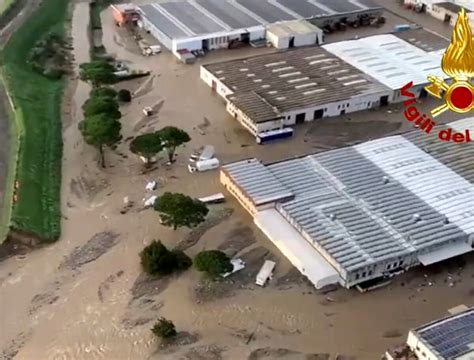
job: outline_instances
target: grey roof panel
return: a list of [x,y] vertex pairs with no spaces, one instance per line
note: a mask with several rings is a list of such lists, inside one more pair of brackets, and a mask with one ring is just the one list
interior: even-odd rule
[[195,7],[189,2],[177,1],[175,2],[168,2],[160,3],[160,7],[161,6],[167,11],[195,33],[196,34],[200,34],[218,32],[226,30],[213,20]]
[[327,15],[330,13],[324,9],[319,7],[313,3],[311,3],[306,0],[277,0],[277,2],[288,8],[305,18],[311,18],[323,15]]
[[270,23],[286,20],[295,20],[296,18],[287,12],[265,0],[235,0],[240,4],[252,12],[265,20]]
[[232,2],[228,1],[218,0],[197,0],[197,3],[224,22],[232,28],[236,29],[250,27],[260,25],[258,21],[249,15],[232,5]]
[[172,39],[177,38],[183,37],[188,35],[173,22],[160,12],[157,8],[152,5],[154,4],[144,5],[139,7],[149,21],[159,29],[163,33]]
[[346,0],[317,0],[315,4],[319,3],[334,10],[336,12],[342,13],[361,10],[362,8],[353,4]]

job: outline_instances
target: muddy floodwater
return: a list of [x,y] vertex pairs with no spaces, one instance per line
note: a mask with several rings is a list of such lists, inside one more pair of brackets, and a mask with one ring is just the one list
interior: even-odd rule
[[[399,277],[388,287],[366,294],[340,289],[325,293],[315,291],[253,224],[251,217],[226,193],[226,204],[212,205],[208,220],[195,229],[172,230],[160,225],[154,210],[143,210],[143,200],[153,194],[145,190],[146,181],[157,180],[156,196],[168,190],[199,197],[222,191],[216,171],[190,175],[185,166],[193,149],[206,144],[213,144],[222,163],[253,156],[269,161],[325,150],[408,130],[399,107],[347,115],[300,126],[294,139],[261,147],[226,113],[224,103],[199,78],[199,67],[202,63],[273,51],[269,49],[244,49],[212,53],[192,66],[181,65],[168,51],[154,57],[142,57],[131,35],[114,25],[108,10],[103,13],[103,43],[107,51],[134,68],[152,71],[150,77],[118,84],[116,88],[129,88],[134,94],[133,102],[121,107],[123,140],[116,150],[106,150],[107,169],[98,168],[96,151],[82,141],[77,125],[82,118],[81,107],[90,92],[89,86],[76,78],[71,80],[64,108],[64,154],[62,196],[62,238],[56,243],[17,258],[10,258],[0,263],[0,358],[24,360],[155,359],[303,359],[312,353],[314,359],[327,359],[327,355],[346,354],[362,360],[378,359],[386,348],[402,342],[408,329],[446,314],[447,309],[462,303],[469,305],[474,302],[474,256],[469,256],[429,268],[413,270]],[[232,256],[240,256],[247,262],[247,268],[218,284],[206,282],[194,269],[173,277],[150,280],[141,274],[138,253],[155,238],[161,240],[169,247],[179,247],[191,256],[204,249],[220,249]],[[167,125],[179,126],[190,134],[192,141],[178,151],[177,163],[167,167],[165,158],[144,175],[141,161],[128,150],[129,138]],[[76,63],[88,61],[89,47],[87,33],[88,5],[78,2],[74,11],[72,30]],[[150,328],[160,315],[172,319],[179,333],[176,343],[161,346],[152,336]],[[274,259],[277,264],[274,279],[264,288],[255,286],[255,276],[265,259]],[[154,106],[155,114],[147,119],[142,116],[144,106]],[[430,99],[418,107],[425,111],[435,106]],[[125,196],[134,205],[125,207]]]

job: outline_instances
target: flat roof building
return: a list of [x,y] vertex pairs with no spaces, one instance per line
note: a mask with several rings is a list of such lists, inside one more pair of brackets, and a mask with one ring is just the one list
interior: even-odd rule
[[469,360],[474,358],[474,308],[462,305],[450,310],[451,315],[419,327],[409,332],[408,338],[406,344],[403,348],[386,351],[384,359],[390,360]]
[[306,47],[277,53],[205,65],[201,66],[201,79],[205,82],[227,101],[227,110],[246,128],[254,135],[266,131],[327,116],[333,116],[374,107],[384,101],[388,103],[391,91],[371,77],[321,47]]
[[[405,35],[379,35],[353,40],[332,43],[317,47],[309,47],[205,65],[201,66],[201,79],[226,100],[228,112],[248,130],[255,135],[324,117],[336,116],[399,102],[404,100],[399,90],[412,81],[414,86],[409,90],[419,98],[428,95],[423,86],[428,84],[428,74],[448,78],[441,70],[442,47],[447,44],[446,40],[427,31],[419,29],[407,31]],[[427,46],[433,39],[437,41],[431,46]]]
[[149,31],[171,51],[176,52],[182,49],[191,50],[209,50],[229,47],[233,41],[240,41],[245,43],[265,39],[265,27],[276,22],[309,19],[323,19],[327,17],[334,21],[340,18],[372,13],[382,13],[382,8],[375,5],[369,0],[228,0],[163,0],[149,4],[138,6],[142,16],[142,26]]
[[[318,288],[335,282],[347,287],[387,278],[419,264],[427,265],[474,250],[474,168],[471,163],[474,156],[474,142],[463,145],[440,141],[434,131],[430,136],[418,130],[407,134],[388,137],[353,146],[264,165],[255,158],[224,165],[221,169],[221,182],[253,217],[255,222],[268,237],[299,270]],[[474,134],[474,117],[448,125],[458,131],[468,129]]]
[[449,77],[441,70],[441,55],[439,51],[426,51],[419,46],[410,43],[401,38],[400,35],[396,36],[392,34],[382,34],[354,40],[343,41],[324,45],[325,49],[362,71],[368,74],[386,86],[393,90],[392,98],[391,100],[395,102],[400,100],[400,94],[399,90],[409,82],[413,80],[413,87],[411,91],[419,95],[421,94],[424,86],[428,83],[427,79],[428,75],[434,75],[444,79]]

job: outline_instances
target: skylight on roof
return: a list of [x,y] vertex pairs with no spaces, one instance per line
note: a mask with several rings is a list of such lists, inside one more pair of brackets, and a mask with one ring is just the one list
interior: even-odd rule
[[291,76],[300,75],[301,73],[302,72],[299,71],[295,72],[284,74],[279,75],[280,78],[290,77]]
[[343,73],[348,72],[350,71],[347,69],[341,69],[339,70],[333,71],[326,73],[329,75],[334,75]]
[[305,57],[304,59],[309,60],[311,59],[318,58],[326,56],[326,54],[316,54],[318,55],[313,55]]
[[367,80],[365,79],[361,79],[352,81],[348,82],[342,84],[345,86],[347,86],[355,84],[367,82]]
[[281,61],[272,63],[265,64],[264,66],[266,67],[270,67],[286,64],[286,60]]
[[286,66],[288,67],[277,68],[272,70],[272,72],[280,72],[293,69],[295,68],[292,66]]
[[303,92],[303,95],[309,95],[322,92],[324,92],[327,90],[324,88],[320,88],[316,89],[310,90]]
[[331,62],[336,60],[333,58],[325,58],[327,59],[322,59],[316,60],[309,62],[309,65],[312,65],[324,62]]
[[278,97],[275,99],[281,101],[286,100],[286,97]]
[[304,77],[300,78],[292,79],[288,80],[288,83],[292,83],[304,81],[309,79],[309,77]]
[[315,86],[318,84],[314,82],[311,83],[309,83],[298,85],[295,86],[295,89],[299,89],[308,87]]
[[359,77],[359,74],[351,74],[353,75],[349,75],[341,77],[335,78],[339,81],[345,80],[353,78]]

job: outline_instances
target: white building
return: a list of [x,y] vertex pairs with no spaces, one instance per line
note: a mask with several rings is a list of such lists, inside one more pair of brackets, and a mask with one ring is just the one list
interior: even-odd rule
[[388,104],[391,91],[367,75],[320,47],[313,46],[289,50],[271,54],[205,65],[201,67],[201,79],[227,101],[227,111],[249,131],[255,135],[263,132],[331,116],[338,116],[342,114],[363,110],[381,105]]
[[266,31],[266,38],[276,49],[286,49],[294,47],[313,45],[318,45],[324,43],[324,35],[322,30],[305,20],[297,20],[293,21],[289,21],[272,24],[267,26]]
[[399,102],[404,100],[400,93],[400,89],[408,83],[413,82],[412,92],[419,96],[423,97],[427,95],[423,88],[428,84],[427,75],[434,75],[444,79],[449,78],[441,69],[441,53],[437,51],[428,52],[392,34],[383,34],[354,40],[342,41],[322,46],[330,52],[372,77],[392,90],[389,102]]
[[[256,224],[299,271],[309,279],[317,288],[336,283],[348,288],[356,285],[367,287],[375,282],[382,281],[417,265],[430,265],[474,250],[474,169],[471,165],[474,154],[474,142],[462,146],[440,141],[437,137],[437,131],[433,131],[428,139],[425,133],[417,130],[407,134],[384,138],[345,148],[310,155],[265,165],[256,159],[243,160],[222,166],[220,180],[224,186],[252,216]],[[474,117],[448,124],[455,131],[469,130],[474,134]],[[436,130],[447,128],[441,125]]]
[[[393,34],[372,36],[365,38],[328,44],[321,47],[308,47],[259,56],[205,65],[201,67],[201,79],[226,100],[228,112],[248,130],[255,135],[264,132],[325,117],[337,116],[406,100],[399,90],[412,81],[414,86],[410,89],[418,98],[428,95],[424,89],[428,82],[427,75],[435,75],[444,78],[448,78],[441,70],[441,56],[440,47],[446,46],[446,40],[433,42],[432,38],[437,36],[420,29],[402,33],[410,39],[406,41]],[[407,42],[416,39],[413,44]]]
[[[154,3],[138,6],[141,16],[140,25],[156,37],[163,45],[176,54],[180,50],[192,51],[197,50],[209,50],[232,47],[236,42],[250,43],[265,39],[266,26],[285,21],[294,21],[314,18],[321,21],[327,18],[330,22],[345,18],[361,16],[365,14],[378,14],[382,12],[382,8],[367,4],[365,0],[339,0],[337,2],[322,0],[177,0],[162,0]],[[310,37],[299,33],[303,27],[309,28],[309,25],[300,25],[293,28],[297,42],[308,42]]]
[[439,2],[434,4],[429,12],[432,16],[440,20],[448,23],[452,26],[454,26],[456,22],[458,15],[463,7],[468,14],[471,13],[471,9],[474,5],[471,0],[468,1],[471,3],[469,7],[466,7],[467,3],[463,3],[459,1],[453,2]]

